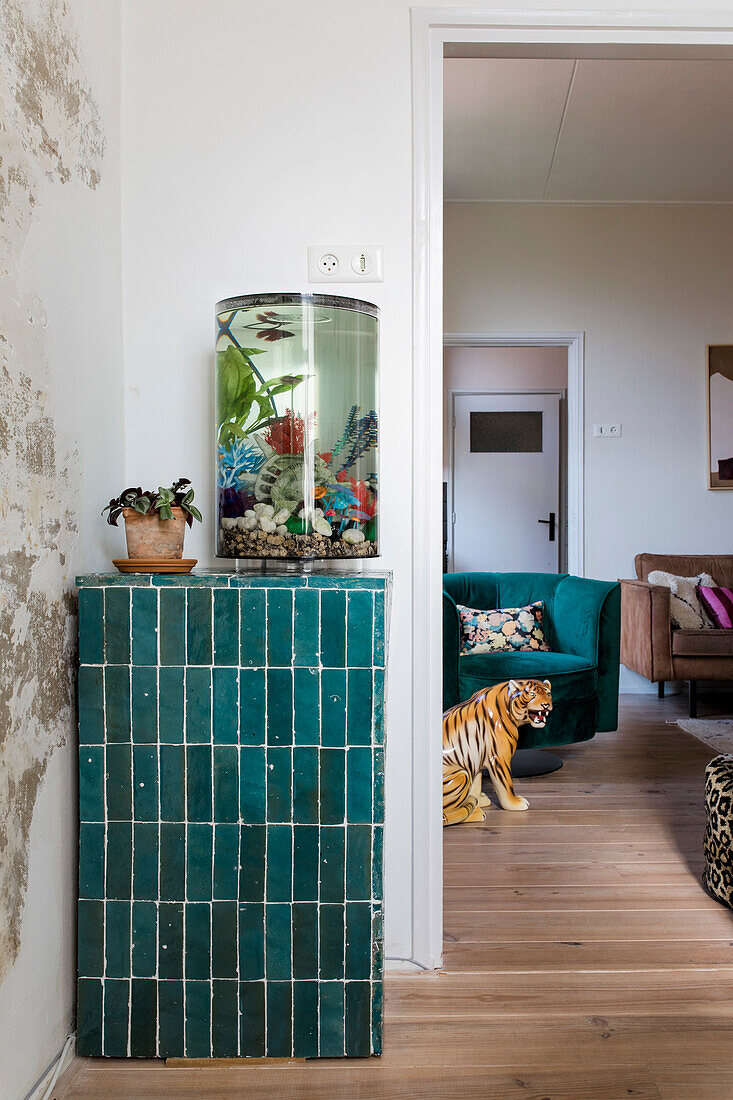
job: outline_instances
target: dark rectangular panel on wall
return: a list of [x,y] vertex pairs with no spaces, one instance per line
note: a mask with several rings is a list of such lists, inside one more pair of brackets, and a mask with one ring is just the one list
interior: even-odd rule
[[361,1057],[382,1052],[382,862],[385,646],[390,576],[381,574],[287,577],[214,573],[177,577],[100,575],[81,577],[79,710],[80,844],[78,939],[78,1054],[113,1057]]

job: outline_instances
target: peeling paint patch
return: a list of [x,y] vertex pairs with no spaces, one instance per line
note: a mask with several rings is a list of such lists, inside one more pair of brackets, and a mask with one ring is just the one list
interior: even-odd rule
[[45,346],[46,319],[42,304],[20,279],[21,258],[39,199],[39,186],[43,179],[64,184],[77,181],[93,189],[99,183],[104,144],[100,115],[86,80],[67,6],[62,0],[0,0],[0,379],[0,983],[18,955],[28,871],[28,841],[36,799],[52,751],[68,739],[74,723],[75,601],[65,566],[77,537],[76,503],[80,474],[77,454],[61,451],[50,394],[51,368]]

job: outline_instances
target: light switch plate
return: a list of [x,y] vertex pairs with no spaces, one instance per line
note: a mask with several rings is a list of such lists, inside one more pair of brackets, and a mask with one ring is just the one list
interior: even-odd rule
[[308,271],[308,281],[312,283],[370,283],[383,281],[383,247],[379,245],[356,245],[312,245],[307,247]]
[[593,426],[593,437],[616,438],[620,438],[622,434],[622,425],[619,423],[611,423],[601,424],[595,423]]

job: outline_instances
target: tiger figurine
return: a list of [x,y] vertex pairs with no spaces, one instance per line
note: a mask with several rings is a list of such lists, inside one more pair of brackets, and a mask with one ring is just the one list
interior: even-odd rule
[[487,769],[502,809],[519,811],[529,808],[527,800],[514,794],[510,763],[517,746],[520,725],[529,723],[533,728],[543,728],[552,708],[551,685],[548,680],[512,680],[478,690],[470,699],[451,708],[443,716],[443,826],[484,820],[485,815],[482,808],[491,802],[481,791],[482,769]]

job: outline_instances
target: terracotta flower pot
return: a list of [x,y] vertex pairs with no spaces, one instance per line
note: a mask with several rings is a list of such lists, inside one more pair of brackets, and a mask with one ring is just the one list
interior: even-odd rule
[[131,559],[182,559],[187,516],[181,508],[173,507],[171,520],[161,520],[157,512],[150,514],[141,514],[130,508],[123,508],[128,556]]

